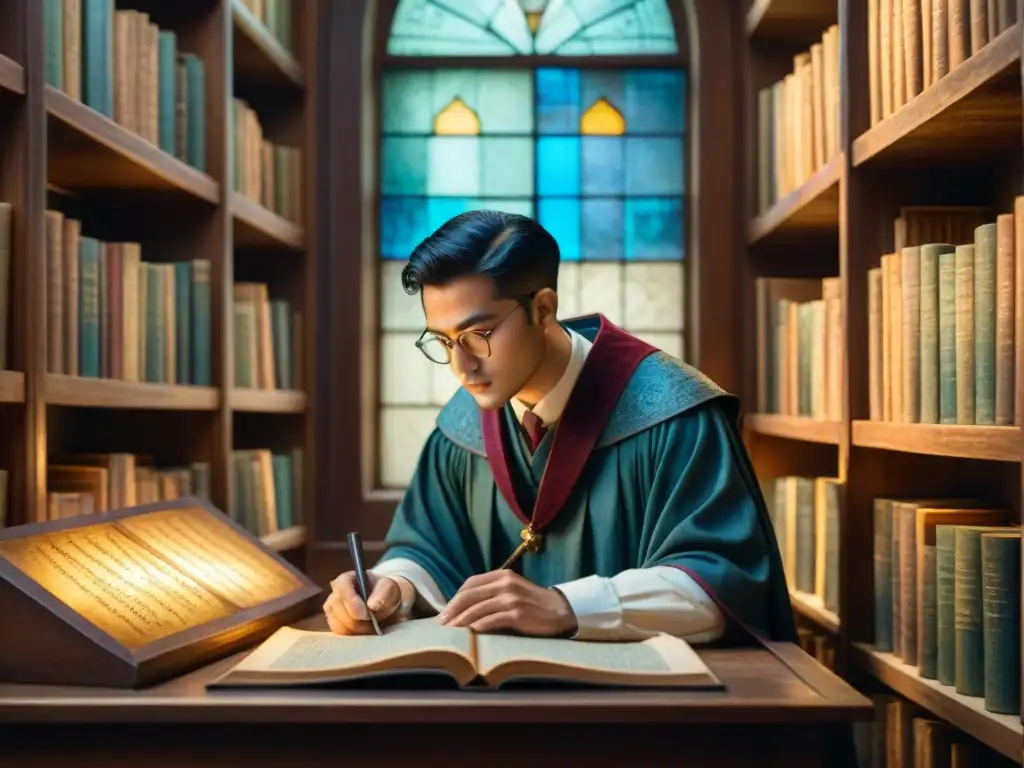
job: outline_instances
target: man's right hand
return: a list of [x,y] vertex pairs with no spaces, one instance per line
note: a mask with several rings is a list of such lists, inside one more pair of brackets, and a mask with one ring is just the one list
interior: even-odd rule
[[331,631],[337,634],[348,635],[373,634],[374,630],[367,609],[367,602],[376,617],[379,624],[389,623],[398,619],[402,597],[400,587],[393,579],[386,577],[377,577],[371,573],[367,575],[371,592],[366,604],[360,595],[354,570],[340,575],[331,582],[332,591],[323,605],[323,609]]

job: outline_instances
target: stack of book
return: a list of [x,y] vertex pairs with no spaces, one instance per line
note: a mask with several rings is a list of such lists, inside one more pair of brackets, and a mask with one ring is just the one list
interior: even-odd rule
[[273,143],[265,138],[262,126],[256,111],[236,97],[233,101],[232,120],[234,148],[233,189],[237,192],[294,223],[300,223],[302,219],[301,202],[301,155],[297,148]]
[[299,369],[295,346],[299,340],[298,331],[301,325],[297,322],[288,302],[282,299],[269,299],[267,284],[237,282],[234,286],[234,336],[235,386],[245,388],[272,389],[294,389],[298,387],[297,376]]

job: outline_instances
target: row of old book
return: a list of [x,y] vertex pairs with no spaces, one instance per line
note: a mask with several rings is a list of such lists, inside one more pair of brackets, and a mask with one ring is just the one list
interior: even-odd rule
[[1017,316],[1024,308],[1017,306],[1015,280],[1024,255],[1014,233],[1024,225],[1024,198],[1017,198],[1014,213],[990,213],[986,208],[906,208],[898,221],[893,253],[881,255],[881,265],[868,271],[869,363],[869,416],[873,420],[913,423],[1009,426],[1019,423],[1015,389]]
[[237,192],[294,223],[300,223],[302,219],[301,158],[300,150],[295,147],[274,143],[266,138],[257,112],[241,99],[233,98],[232,131],[234,146],[233,169],[233,189]]
[[269,297],[269,289],[265,283],[247,282],[236,282],[234,286],[234,322],[233,327],[234,381],[235,387],[267,389],[297,389],[301,387],[299,357],[297,353],[301,348],[301,314],[293,311],[287,300]]
[[70,375],[169,384],[210,385],[212,380],[210,262],[204,259],[161,263],[143,261],[140,244],[131,242],[107,242],[82,233],[82,222],[51,209],[46,214],[47,314],[47,346],[48,372]]
[[811,48],[794,56],[793,71],[780,80],[758,91],[758,211],[762,212],[800,186],[838,154],[839,148],[839,30],[837,25],[831,25]]
[[206,169],[205,121],[206,77],[204,62],[195,54],[179,50],[179,40],[175,31],[159,28],[145,12],[128,9],[115,9],[114,0],[44,0],[45,70],[47,83],[202,172]]
[[839,617],[839,523],[842,483],[834,478],[790,476],[760,478],[760,482],[777,541],[788,586],[801,600]]
[[901,696],[893,693],[879,693],[870,695],[874,708],[874,721],[854,726],[858,736],[858,765],[867,768],[1009,768],[1017,764],[976,741],[962,731]]
[[[51,460],[47,468],[47,519],[53,520],[193,496],[206,500],[210,498],[210,465],[205,462],[193,462],[186,466],[157,466],[152,457],[125,453],[75,454]],[[231,478],[233,489],[229,516],[254,535],[262,536],[297,525],[301,508],[301,483],[302,449],[298,448],[286,453],[274,452],[267,449],[235,450],[231,452]]]
[[1016,0],[868,0],[868,47],[870,119],[871,126],[891,115],[924,90],[932,86],[1015,24],[1017,17]]
[[1019,715],[1021,711],[1021,526],[1013,522],[1012,511],[979,499],[874,499],[874,561],[875,651],[888,652],[917,670],[918,675],[965,696],[978,698],[984,709],[996,713]]
[[841,278],[812,279],[798,278],[757,278],[755,282],[757,351],[757,403],[759,412],[808,417],[821,420],[838,421],[842,419],[842,381],[845,353],[842,328]]
[[286,50],[293,51],[293,35],[294,13],[293,0],[240,0],[264,26],[272,37],[276,39]]

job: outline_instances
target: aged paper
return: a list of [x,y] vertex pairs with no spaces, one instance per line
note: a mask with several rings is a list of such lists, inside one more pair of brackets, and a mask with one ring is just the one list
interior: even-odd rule
[[211,589],[240,608],[252,607],[291,593],[303,585],[298,578],[280,564],[253,546],[248,539],[204,509],[196,507],[168,509],[122,519],[116,524],[186,573],[193,574]]
[[168,564],[127,536],[111,522],[37,535],[27,538],[0,542],[0,552],[14,565],[73,610],[126,647],[135,648],[233,613],[234,608],[194,579]]

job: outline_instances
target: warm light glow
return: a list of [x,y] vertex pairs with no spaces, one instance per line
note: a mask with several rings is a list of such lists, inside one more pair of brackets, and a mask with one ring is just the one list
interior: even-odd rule
[[478,115],[459,97],[455,97],[436,117],[434,123],[434,130],[437,135],[479,135],[481,126]]
[[626,127],[626,121],[622,114],[611,105],[603,96],[597,100],[590,108],[585,111],[580,120],[580,132],[585,135],[621,135],[625,133]]
[[531,34],[536,35],[538,29],[543,15],[543,12],[528,12],[526,15],[527,23],[530,30]]

